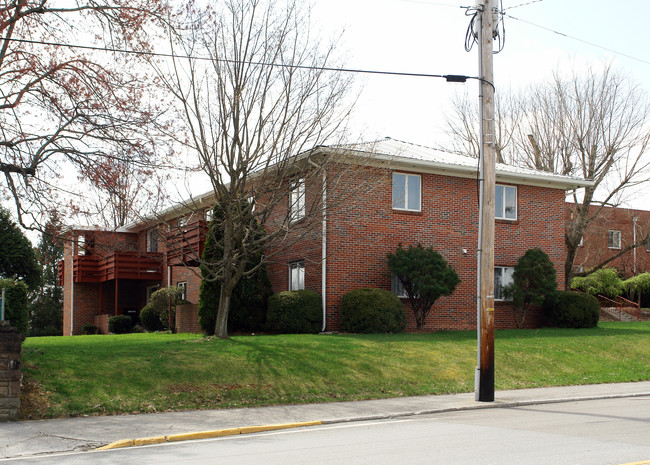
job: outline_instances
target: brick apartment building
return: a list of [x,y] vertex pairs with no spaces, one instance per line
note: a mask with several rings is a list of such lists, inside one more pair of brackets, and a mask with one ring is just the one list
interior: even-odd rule
[[[616,255],[630,246],[641,241],[650,234],[650,211],[638,210],[616,207],[604,206],[592,222],[588,224],[577,252],[574,266],[577,271],[587,270]],[[644,246],[638,247],[611,261],[606,266],[616,268],[623,278],[650,271],[650,242]],[[571,208],[567,205],[567,220],[571,219]],[[597,206],[591,206],[590,215],[596,214]]]
[[[312,233],[285,249],[278,249],[271,253],[268,268],[274,292],[306,288],[322,294],[326,330],[339,330],[338,310],[343,293],[362,287],[384,288],[400,294],[399,286],[389,273],[386,257],[401,244],[430,246],[440,253],[460,276],[461,282],[452,295],[438,299],[426,323],[426,330],[472,329],[476,327],[476,278],[478,230],[478,160],[386,138],[378,142],[331,148],[319,147],[304,155],[312,166],[320,163],[324,167],[317,177],[296,177],[287,187],[286,201],[283,206],[295,221],[308,214],[315,225]],[[160,214],[160,226],[143,223],[135,224],[114,232],[83,228],[70,228],[60,273],[64,288],[64,334],[79,334],[84,324],[95,323],[105,332],[109,315],[126,313],[135,315],[145,304],[149,294],[159,286],[178,285],[184,288],[186,304],[177,310],[178,331],[198,331],[197,310],[200,281],[196,257],[203,247],[211,196],[207,195],[193,201],[192,207],[181,204]],[[545,251],[554,263],[559,284],[564,278],[565,191],[588,185],[585,180],[499,164],[496,169],[495,287],[497,301],[495,317],[497,328],[515,327],[514,319],[507,305],[499,300],[501,286],[510,280],[513,267],[526,250],[537,247]],[[407,308],[407,330],[415,330],[415,322],[411,311]],[[177,235],[175,241],[158,241],[162,234]],[[540,315],[531,315],[529,325],[540,324]],[[336,163],[326,164],[327,159],[341,154]]]

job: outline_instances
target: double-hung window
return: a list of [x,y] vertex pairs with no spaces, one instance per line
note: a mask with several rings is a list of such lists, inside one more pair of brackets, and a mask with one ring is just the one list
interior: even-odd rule
[[398,296],[396,297],[404,298],[408,297],[405,289],[403,284],[399,278],[396,274],[391,274],[391,292]]
[[301,290],[305,290],[305,269],[304,262],[294,262],[289,265],[289,291]]
[[495,219],[516,220],[517,218],[517,189],[515,186],[495,185]]
[[421,211],[421,176],[402,173],[393,173],[392,178],[392,208],[397,210],[416,211]]
[[179,282],[178,281],[177,286],[181,291],[179,297],[182,300],[187,300],[187,282]]
[[494,300],[504,300],[503,291],[504,288],[513,282],[513,277],[514,267],[504,267],[498,266],[494,268]]
[[305,180],[301,178],[293,182],[290,189],[290,220],[293,222],[301,220],[305,217],[306,206],[305,201]]
[[608,248],[615,249],[620,249],[621,247],[621,232],[617,230],[609,230],[608,235]]
[[146,237],[146,251],[154,253],[158,251],[158,232],[156,228],[151,229],[147,230]]

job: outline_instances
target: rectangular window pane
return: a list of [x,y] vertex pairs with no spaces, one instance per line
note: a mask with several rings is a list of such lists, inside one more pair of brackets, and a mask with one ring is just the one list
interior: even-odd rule
[[391,274],[391,292],[398,296],[399,297],[407,297],[407,295],[403,285],[397,275],[393,274]]
[[620,231],[619,231],[611,230],[613,231],[609,231],[608,246],[610,248],[617,248],[617,249],[621,247],[621,235]]
[[407,209],[420,211],[420,176],[408,176],[407,180],[408,190],[408,200]]
[[504,205],[503,201],[504,197],[503,192],[503,186],[497,185],[495,187],[495,218],[504,218]]
[[300,179],[292,185],[290,195],[290,217],[291,221],[296,221],[301,219],[305,217],[305,183],[304,179]]
[[494,267],[494,300],[503,300],[503,288],[507,286],[513,282],[513,277],[514,267]]
[[397,208],[402,209],[406,208],[406,201],[405,197],[406,187],[406,175],[398,173],[393,173],[393,185],[392,204],[393,208]]
[[289,290],[293,291],[298,290],[303,290],[305,283],[304,284],[305,272],[304,263],[300,262],[301,263],[294,263],[289,266]]
[[516,219],[516,188],[511,186],[506,186],[504,190],[505,192],[505,218],[510,219]]
[[495,185],[495,218],[500,219],[517,220],[517,190],[515,186],[511,186]]

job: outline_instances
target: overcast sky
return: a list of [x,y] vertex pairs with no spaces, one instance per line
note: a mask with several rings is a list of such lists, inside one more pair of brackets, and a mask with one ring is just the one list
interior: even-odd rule
[[[587,66],[602,67],[604,63],[613,63],[616,69],[632,77],[646,92],[650,93],[650,57],[644,36],[650,11],[650,3],[646,0],[503,0],[506,38],[504,50],[494,58],[494,75],[497,92],[524,87],[548,79],[553,69],[579,69]],[[311,23],[325,37],[338,37],[343,30],[338,49],[346,58],[346,66],[352,68],[418,73],[478,75],[478,52],[475,46],[469,54],[464,48],[465,34],[470,20],[461,6],[473,6],[476,1],[430,0],[316,0]],[[352,127],[365,141],[386,136],[435,147],[444,142],[444,117],[454,93],[467,91],[469,96],[478,96],[478,81],[469,81],[465,84],[446,83],[445,79],[361,75],[356,78],[361,90],[352,121]],[[647,202],[632,201],[630,206],[647,209]]]

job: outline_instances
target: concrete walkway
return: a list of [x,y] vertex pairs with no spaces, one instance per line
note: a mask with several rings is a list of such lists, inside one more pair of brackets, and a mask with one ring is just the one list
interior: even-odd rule
[[650,396],[650,382],[609,384],[498,391],[495,395],[495,401],[490,403],[476,402],[473,393],[433,396],[410,397],[378,400],[236,409],[210,410],[99,417],[92,417],[0,423],[0,459],[68,451],[92,449],[122,440],[165,436],[199,432],[212,432],[227,429],[261,425],[282,425],[290,428],[298,423],[316,421],[324,423],[332,423],[387,418],[482,408],[496,408],[619,397]]

